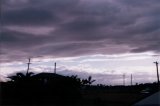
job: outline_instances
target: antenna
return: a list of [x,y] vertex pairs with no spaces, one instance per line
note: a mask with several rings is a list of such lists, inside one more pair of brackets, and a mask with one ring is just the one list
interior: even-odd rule
[[152,62],[156,64],[157,73],[157,77],[158,85],[160,84],[159,78],[158,67],[158,62],[156,61],[157,62]]
[[56,61],[54,64],[54,72],[56,75]]
[[26,76],[27,75],[28,75],[29,70],[31,62],[30,63],[31,59],[29,57],[27,65],[28,65]]

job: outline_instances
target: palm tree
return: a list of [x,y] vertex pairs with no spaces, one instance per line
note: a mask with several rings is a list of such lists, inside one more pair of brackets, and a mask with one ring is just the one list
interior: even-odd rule
[[89,76],[88,79],[82,79],[82,84],[85,85],[90,85],[95,81],[94,79],[93,81],[91,76]]
[[92,80],[92,77],[90,75],[88,78],[88,84],[90,85],[96,80]]
[[19,82],[29,80],[34,73],[32,72],[26,73],[26,74],[19,72],[20,73],[16,73],[16,75],[11,76],[7,77],[11,79],[11,81],[15,82]]

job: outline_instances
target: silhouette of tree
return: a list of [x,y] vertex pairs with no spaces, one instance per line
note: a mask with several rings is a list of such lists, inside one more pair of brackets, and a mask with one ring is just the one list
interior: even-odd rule
[[84,85],[90,85],[96,80],[92,80],[92,76],[90,76],[86,79],[82,79],[78,78],[78,76],[76,75],[72,75],[71,78],[72,78],[78,82],[79,84]]
[[11,79],[11,81],[16,82],[20,82],[25,81],[30,79],[34,73],[32,72],[27,73],[25,74],[20,72],[15,75],[7,77]]
[[92,77],[90,75],[88,78],[88,84],[90,85],[94,82],[97,80],[92,80]]
[[90,76],[86,79],[82,79],[82,84],[85,85],[90,85],[96,80],[92,80],[92,77]]
[[82,80],[80,78],[79,79],[77,75],[72,75],[71,78],[76,81],[78,81],[76,82],[80,85],[82,85]]

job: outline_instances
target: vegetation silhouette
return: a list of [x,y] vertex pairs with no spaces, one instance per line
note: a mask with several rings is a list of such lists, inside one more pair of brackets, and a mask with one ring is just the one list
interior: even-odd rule
[[81,79],[77,77],[79,76],[75,75],[72,75],[71,78],[72,78],[78,82],[81,86],[84,85],[90,85],[94,82],[97,80],[92,80],[92,77],[90,76],[86,79]]
[[74,76],[68,77],[70,76],[64,76],[52,73],[43,73],[35,74],[31,72],[30,72],[26,74],[20,73],[18,73],[15,75],[7,77],[11,79],[11,80],[5,83],[2,83],[2,103],[8,105],[12,104],[16,105],[31,104],[35,104],[39,105],[46,104],[66,104],[73,104],[77,103],[77,101],[81,99],[80,89],[82,85],[82,82],[80,81],[84,81],[88,82],[84,84],[90,84],[94,81],[91,81],[91,77],[89,77],[89,80],[85,79],[82,80],[76,76],[72,77]]
[[[92,85],[92,83],[96,80],[93,80],[91,76],[85,79],[78,78],[78,76],[77,75],[67,76],[60,75],[53,73],[41,73],[35,74],[32,72],[30,72],[26,74],[20,73],[16,73],[16,75],[8,76],[12,80],[5,82],[0,82],[1,89],[0,100],[1,100],[0,105],[4,106],[9,105],[35,105],[42,106],[40,105],[47,106],[45,105],[58,106],[64,106],[68,105],[70,106],[74,106],[78,105],[79,106],[83,105],[88,106],[101,106],[105,105],[120,106],[120,104],[123,106],[127,106],[136,101],[154,93],[158,91],[159,89],[157,83],[135,84],[137,85],[127,86],[111,86],[99,84],[97,85]],[[127,99],[123,95],[127,95],[131,98],[126,101],[123,101]],[[113,99],[115,98],[120,98],[118,99]]]
[[32,78],[30,77],[35,73],[31,72],[25,74],[20,72],[18,73],[15,74],[17,75],[7,77],[10,78],[12,82],[19,83],[17,82],[28,81]]

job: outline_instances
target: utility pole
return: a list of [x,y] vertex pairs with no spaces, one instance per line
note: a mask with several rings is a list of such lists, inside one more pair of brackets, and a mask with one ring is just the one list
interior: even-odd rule
[[132,85],[132,73],[131,75],[131,87]]
[[125,87],[125,74],[123,74],[123,84]]
[[56,63],[55,61],[54,68],[54,72],[56,75]]
[[158,66],[158,62],[157,61],[153,63],[157,64],[156,65],[157,72],[157,76],[158,86],[160,84],[159,77]]
[[28,75],[29,70],[31,62],[30,64],[30,61],[31,59],[29,57],[28,61],[27,65],[28,64],[27,72],[26,75]]

